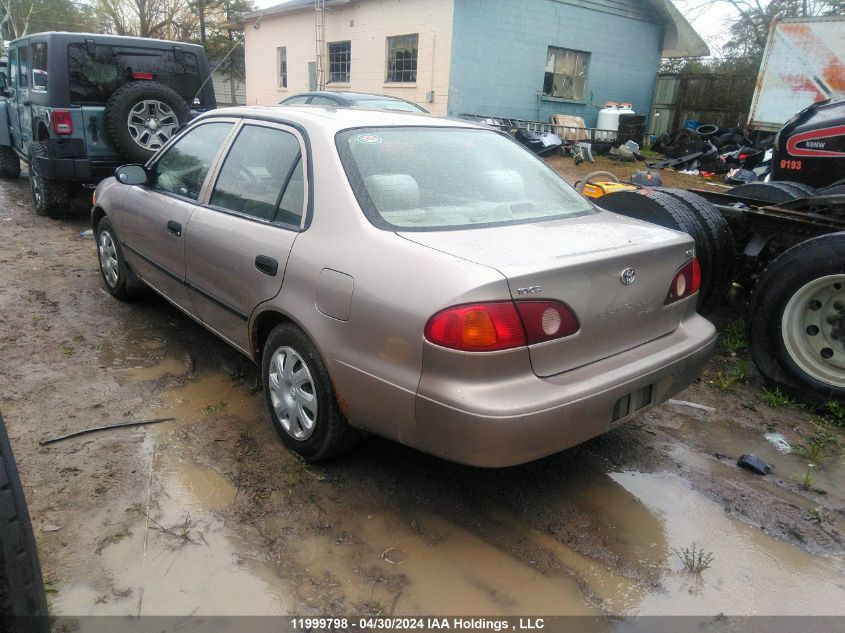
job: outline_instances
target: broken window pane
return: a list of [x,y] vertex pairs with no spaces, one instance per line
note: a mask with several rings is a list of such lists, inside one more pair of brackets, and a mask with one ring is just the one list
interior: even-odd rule
[[586,89],[586,84],[590,53],[549,46],[547,50],[546,69],[544,74],[543,91],[544,95],[568,99],[583,100]]

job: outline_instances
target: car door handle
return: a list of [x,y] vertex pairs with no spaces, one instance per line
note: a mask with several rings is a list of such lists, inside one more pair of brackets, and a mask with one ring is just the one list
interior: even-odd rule
[[276,259],[262,255],[258,255],[255,259],[255,266],[257,270],[270,276],[276,276],[278,269],[278,263]]
[[167,228],[170,233],[177,237],[181,237],[182,231],[182,227],[180,223],[171,220],[167,222]]

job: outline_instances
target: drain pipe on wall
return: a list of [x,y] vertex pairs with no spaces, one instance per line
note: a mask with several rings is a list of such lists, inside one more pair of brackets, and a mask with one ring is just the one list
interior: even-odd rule
[[433,104],[435,95],[434,91],[435,71],[436,49],[436,31],[432,37],[432,63],[431,70],[430,89],[429,93],[426,97],[426,101]]

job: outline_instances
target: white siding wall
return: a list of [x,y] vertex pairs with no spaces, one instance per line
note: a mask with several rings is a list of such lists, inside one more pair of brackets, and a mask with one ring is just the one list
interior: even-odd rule
[[[394,95],[418,103],[438,115],[446,115],[451,52],[453,0],[364,0],[347,5],[333,6],[325,11],[325,38],[327,42],[351,40],[351,83],[338,86],[329,83],[326,88]],[[250,24],[245,25],[246,99],[248,105],[269,105],[295,93],[309,90],[308,62],[316,61],[314,12],[310,9],[274,16],[265,16],[257,30]],[[413,84],[387,84],[385,80],[387,36],[419,33],[417,82]],[[282,46],[287,47],[288,89],[279,88],[277,48]],[[435,92],[434,103],[426,103],[425,96],[431,90]],[[328,79],[328,57],[324,52],[324,63]]]

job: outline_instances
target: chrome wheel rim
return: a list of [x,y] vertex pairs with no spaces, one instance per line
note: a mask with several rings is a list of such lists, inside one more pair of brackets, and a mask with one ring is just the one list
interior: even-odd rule
[[305,441],[313,434],[318,414],[318,404],[315,385],[309,368],[299,353],[290,347],[284,346],[275,351],[271,358],[269,369],[269,383],[272,405],[280,423],[289,436],[299,441]]
[[806,284],[795,293],[787,304],[782,319],[782,334],[787,353],[802,370],[816,380],[835,387],[845,387],[845,273],[818,278]]
[[119,278],[119,263],[116,248],[113,239],[108,231],[102,231],[99,238],[98,251],[100,264],[104,279],[111,289],[117,286]]
[[135,143],[146,150],[155,151],[162,147],[173,134],[178,126],[178,120],[176,114],[166,103],[156,100],[143,100],[134,105],[129,113],[127,122],[130,135]]

